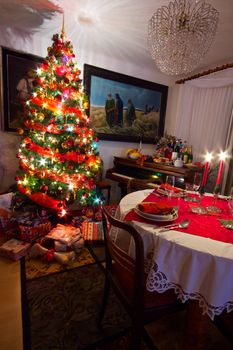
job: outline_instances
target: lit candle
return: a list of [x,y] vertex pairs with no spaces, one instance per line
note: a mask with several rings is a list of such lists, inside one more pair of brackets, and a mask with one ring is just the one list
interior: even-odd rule
[[205,157],[206,162],[205,165],[203,177],[202,182],[202,186],[205,186],[207,181],[209,168],[212,157],[212,154],[211,153],[207,153]]
[[219,156],[220,158],[220,162],[219,167],[218,174],[216,182],[216,186],[220,186],[221,181],[222,177],[224,162],[226,157],[226,153],[225,152],[221,152]]

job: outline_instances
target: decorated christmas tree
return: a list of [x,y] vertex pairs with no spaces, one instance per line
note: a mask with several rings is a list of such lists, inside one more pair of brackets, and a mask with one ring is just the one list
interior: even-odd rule
[[79,207],[94,206],[100,204],[100,199],[96,192],[95,180],[100,169],[101,161],[98,155],[96,136],[90,126],[90,119],[86,113],[88,102],[81,85],[80,72],[74,60],[75,56],[70,41],[65,38],[64,26],[60,34],[55,34],[52,39],[54,43],[48,49],[48,54],[45,60],[35,72],[35,86],[31,96],[25,105],[24,116],[25,133],[20,144],[18,155],[19,161],[19,171],[16,178],[18,191],[16,202],[21,203],[23,197],[29,199],[40,206],[64,212],[70,204],[75,202]]

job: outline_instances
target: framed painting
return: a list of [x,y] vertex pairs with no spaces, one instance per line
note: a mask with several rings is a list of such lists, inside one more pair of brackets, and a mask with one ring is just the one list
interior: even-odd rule
[[17,131],[17,129],[23,125],[22,120],[24,104],[30,94],[33,87],[33,79],[32,75],[34,70],[45,60],[38,56],[17,51],[7,48],[1,46],[2,66],[2,85],[3,107],[2,113],[3,115],[3,131]]
[[168,91],[168,87],[166,86],[132,77],[86,64],[84,64],[84,82],[85,92],[89,98],[89,108],[88,112],[91,117],[92,123],[92,127],[97,133],[99,138],[105,140],[112,140],[130,142],[135,142],[154,143],[163,135]]

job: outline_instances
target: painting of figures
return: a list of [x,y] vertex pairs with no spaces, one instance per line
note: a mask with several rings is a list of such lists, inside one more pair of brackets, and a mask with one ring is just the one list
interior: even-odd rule
[[43,58],[30,54],[2,47],[1,46],[2,65],[3,103],[4,127],[4,131],[17,131],[17,129],[24,127],[23,120],[25,102],[26,102],[32,92],[34,85],[34,72],[40,65],[43,61]]
[[84,80],[86,92],[89,98],[90,106],[89,112],[92,122],[92,126],[101,139],[125,141],[141,141],[149,143],[154,143],[157,139],[163,135],[164,123],[166,109],[167,93],[168,89],[167,86],[161,85],[105,70],[85,64],[84,69]]

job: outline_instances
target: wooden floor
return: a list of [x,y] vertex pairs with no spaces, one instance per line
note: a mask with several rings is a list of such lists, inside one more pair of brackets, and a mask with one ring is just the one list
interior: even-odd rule
[[5,350],[22,350],[23,348],[22,316],[21,313],[21,293],[20,270],[20,263],[12,261],[12,260],[0,257],[0,349]]

